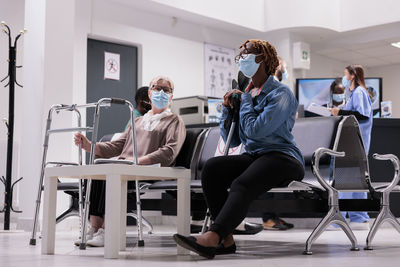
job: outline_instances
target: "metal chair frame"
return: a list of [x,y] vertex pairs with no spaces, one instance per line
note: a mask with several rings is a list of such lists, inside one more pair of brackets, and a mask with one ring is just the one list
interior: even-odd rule
[[324,217],[313,231],[307,240],[305,250],[303,254],[308,255],[312,255],[311,248],[313,243],[325,230],[329,225],[334,223],[339,225],[341,229],[345,232],[352,244],[351,251],[359,251],[357,240],[349,225],[340,212],[339,207],[339,191],[362,192],[369,192],[372,198],[380,197],[381,201],[381,209],[367,237],[365,250],[372,250],[371,243],[379,227],[383,222],[388,221],[400,232],[400,224],[391,212],[389,208],[389,195],[397,185],[400,179],[399,167],[400,163],[398,158],[392,154],[381,155],[377,154],[373,155],[374,159],[381,160],[390,160],[395,168],[394,177],[391,183],[379,188],[375,188],[370,178],[368,160],[365,152],[364,154],[366,167],[364,185],[369,189],[352,189],[346,190],[336,189],[333,184],[326,181],[319,172],[319,163],[322,156],[326,154],[335,157],[345,157],[345,152],[341,152],[337,151],[342,132],[343,127],[346,122],[353,123],[358,132],[358,136],[361,140],[362,151],[365,151],[364,144],[358,123],[354,116],[349,116],[343,118],[340,122],[338,127],[333,149],[323,148],[318,148],[315,152],[313,156],[312,166],[313,172],[319,182],[328,193],[328,201],[329,209],[328,214]]

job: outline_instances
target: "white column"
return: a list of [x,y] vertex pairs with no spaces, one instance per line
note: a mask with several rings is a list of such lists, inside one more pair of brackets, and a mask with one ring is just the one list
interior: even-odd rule
[[[24,86],[20,101],[21,123],[21,131],[20,162],[19,167],[20,175],[24,177],[20,187],[20,205],[23,212],[18,221],[18,229],[31,229],[34,212],[34,208],[38,186],[43,148],[44,127],[48,109],[54,103],[71,103],[72,98],[73,70],[73,52],[75,1],[67,0],[25,0],[25,26],[28,30],[24,42]],[[68,136],[60,136],[55,143],[50,139],[49,159],[60,160],[69,160],[71,156],[72,145],[68,145],[72,138]],[[64,202],[61,197],[59,203],[60,209],[68,205],[68,198],[64,196]],[[64,116],[60,119],[65,123],[71,120],[71,116]],[[57,126],[57,121],[53,124]]]
[[40,0],[34,1],[30,0],[26,0],[25,5],[25,27],[29,29],[29,34],[24,35],[24,87],[22,90],[21,98],[17,100],[21,103],[21,130],[22,134],[20,150],[20,162],[19,166],[20,174],[24,179],[19,185],[20,206],[23,211],[18,220],[18,227],[23,228],[32,227],[31,223],[34,213],[35,198],[38,187],[38,181],[40,173],[40,154],[42,150],[42,116],[44,92],[44,51],[45,29],[45,12],[46,0]]

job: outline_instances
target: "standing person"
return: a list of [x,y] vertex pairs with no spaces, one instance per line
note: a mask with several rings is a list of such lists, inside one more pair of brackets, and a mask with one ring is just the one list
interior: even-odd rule
[[[285,221],[278,216],[278,214],[271,212],[264,212],[262,215],[263,225],[263,229],[266,230],[286,230],[291,229],[295,226],[294,225]],[[287,65],[285,61],[280,57],[278,55],[279,64],[275,72],[274,77],[280,82],[287,80],[289,75],[287,69]],[[273,199],[273,196],[269,197]]]
[[[360,65],[350,65],[345,68],[344,75],[342,82],[345,88],[348,88],[350,92],[350,97],[344,108],[340,109],[336,107],[330,109],[331,113],[336,116],[339,115],[354,115],[358,121],[367,156],[369,151],[373,117],[373,113],[371,101],[371,96],[368,91],[365,84],[363,67]],[[347,212],[350,219],[350,226],[356,230],[369,230],[369,217],[367,212]],[[351,193],[339,193],[339,198],[363,199],[367,199],[367,193],[349,192]],[[344,212],[342,216],[346,217],[346,212]]]
[[202,174],[202,186],[206,201],[210,211],[213,223],[208,232],[197,236],[183,236],[175,233],[174,238],[179,245],[197,253],[203,257],[212,258],[217,254],[224,254],[235,253],[236,247],[232,233],[237,226],[246,217],[248,209],[252,201],[262,194],[275,187],[286,186],[294,180],[301,181],[304,176],[304,160],[300,151],[297,147],[291,132],[294,125],[298,103],[289,87],[277,81],[274,77],[275,71],[279,64],[275,47],[266,41],[252,39],[247,41],[240,46],[240,52],[236,59],[240,71],[252,80],[243,93],[238,90],[232,90],[226,93],[224,97],[223,117],[220,123],[221,134],[225,142],[232,121],[234,100],[233,95],[237,94],[241,100],[239,116],[239,120],[230,145],[234,147],[241,143],[245,146],[246,153],[240,155],[222,156],[209,159],[204,166]]

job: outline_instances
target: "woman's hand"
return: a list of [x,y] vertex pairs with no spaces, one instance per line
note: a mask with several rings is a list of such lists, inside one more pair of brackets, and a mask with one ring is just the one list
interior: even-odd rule
[[[147,156],[141,156],[143,157],[139,157],[138,160],[138,165],[150,165],[152,164],[150,160]],[[129,160],[133,162],[135,161],[134,158],[135,157],[127,157],[126,160]]]
[[233,94],[238,94],[239,98],[239,102],[241,99],[241,94],[243,94],[243,92],[237,89],[234,89],[229,91],[224,95],[224,99],[223,106],[228,107],[234,108],[233,107],[233,97],[232,99]]
[[76,133],[74,136],[74,142],[76,146],[82,145],[82,147],[85,151],[90,152],[91,147],[91,143],[88,139],[87,137],[80,133]]
[[333,116],[338,116],[339,112],[340,109],[338,108],[329,108],[329,110]]

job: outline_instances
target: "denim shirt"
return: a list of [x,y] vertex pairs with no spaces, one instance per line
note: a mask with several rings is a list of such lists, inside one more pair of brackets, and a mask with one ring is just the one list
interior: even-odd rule
[[[271,75],[264,84],[259,94],[252,98],[251,93],[243,93],[241,96],[241,102],[239,116],[239,122],[235,128],[230,147],[235,147],[242,143],[247,153],[252,154],[262,154],[274,151],[281,152],[297,159],[300,163],[304,165],[304,160],[300,150],[297,147],[291,132],[294,125],[298,104],[291,90],[285,85],[275,80]],[[224,107],[220,125],[220,130],[222,138],[226,141],[230,127],[233,113],[231,109]]]

